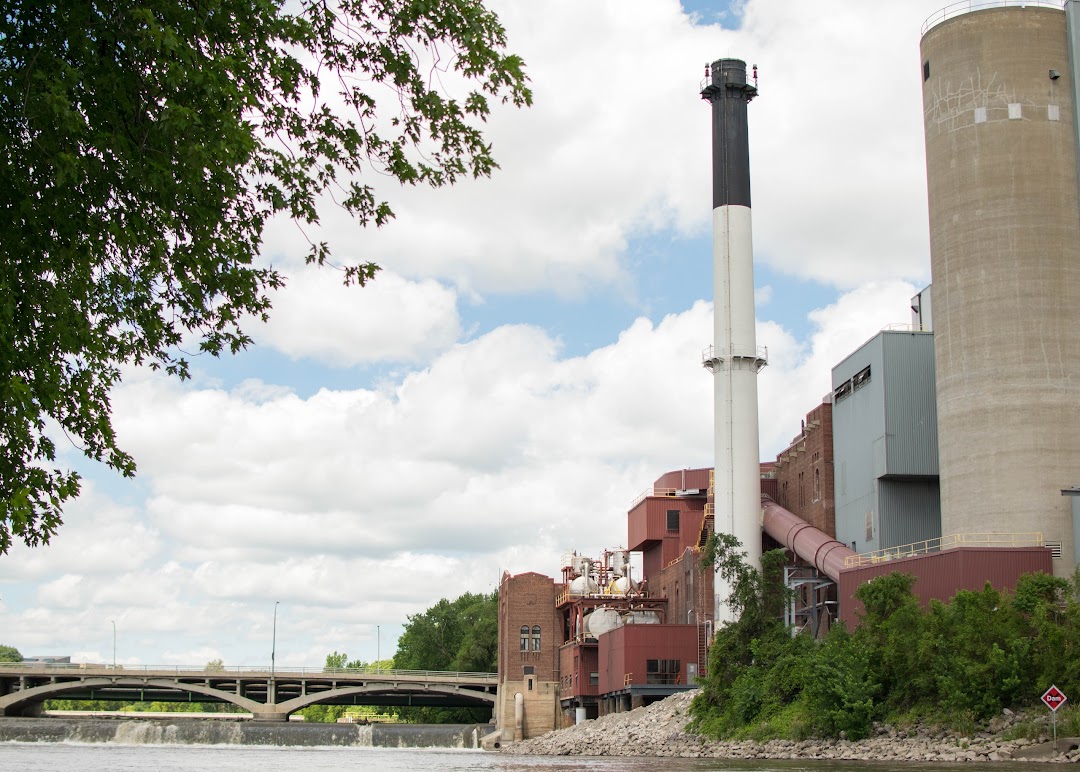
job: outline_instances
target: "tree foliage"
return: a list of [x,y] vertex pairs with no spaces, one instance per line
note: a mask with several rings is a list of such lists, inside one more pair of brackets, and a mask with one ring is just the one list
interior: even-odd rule
[[17,648],[5,645],[0,645],[0,662],[20,662],[23,660],[23,656]]
[[[466,593],[453,601],[443,599],[423,613],[409,616],[394,656],[394,667],[399,669],[476,672],[493,672],[497,670],[498,648],[498,613],[497,592],[489,594]],[[465,708],[455,709],[421,707],[417,708],[395,708],[395,712],[405,720],[423,723],[466,723],[489,720],[491,711]]]
[[[504,28],[479,0],[149,0],[84,3],[18,0],[0,16],[0,522],[0,554],[17,538],[32,546],[48,541],[61,523],[62,506],[80,491],[77,473],[57,467],[55,438],[62,433],[89,457],[131,476],[136,464],[116,443],[109,396],[125,365],[144,365],[186,378],[190,367],[181,342],[204,355],[238,351],[250,343],[244,319],[266,319],[269,291],[282,286],[284,277],[258,259],[264,227],[273,216],[290,217],[302,227],[319,223],[318,204],[332,198],[362,225],[387,223],[393,212],[370,184],[376,174],[408,184],[447,185],[462,177],[488,175],[496,165],[481,128],[494,100],[523,106],[532,100],[520,58],[507,52]],[[343,267],[344,282],[364,284],[378,269],[369,261]],[[315,241],[305,258],[321,265],[331,258],[327,244]]]
[[894,572],[863,585],[855,592],[864,609],[858,626],[852,632],[837,624],[821,642],[802,635],[793,637],[783,624],[776,605],[783,554],[766,553],[761,572],[745,567],[737,550],[738,543],[720,540],[706,553],[733,586],[732,604],[742,612],[738,620],[717,630],[701,692],[692,709],[697,730],[716,736],[764,738],[782,736],[797,739],[813,734],[856,739],[868,736],[874,721],[897,721],[914,715],[949,725],[987,720],[1006,708],[1035,704],[1041,692],[1053,682],[1067,693],[1080,693],[1080,603],[1070,582],[1043,574],[1025,575],[1011,594],[987,586],[981,591],[960,590],[948,603],[934,601],[922,609],[913,593],[914,577]]

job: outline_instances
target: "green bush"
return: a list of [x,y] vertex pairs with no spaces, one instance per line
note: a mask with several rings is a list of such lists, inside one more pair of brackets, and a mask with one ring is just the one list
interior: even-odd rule
[[[1005,709],[1036,705],[1043,690],[1051,684],[1080,697],[1080,580],[1069,582],[1039,573],[1022,577],[1013,593],[1002,593],[988,586],[979,591],[961,591],[948,603],[934,601],[924,610],[913,594],[914,576],[896,573],[878,578],[860,587],[855,594],[865,607],[858,626],[851,632],[837,624],[822,641],[791,635],[780,619],[786,597],[781,581],[784,553],[765,553],[761,572],[746,568],[736,540],[722,535],[708,544],[704,554],[734,589],[729,600],[740,617],[716,631],[701,692],[691,706],[692,730],[717,738],[801,739],[810,734],[857,739],[868,736],[877,720],[895,724],[916,718],[968,731]],[[1062,713],[1058,722],[1072,721],[1080,734],[1080,714]]]

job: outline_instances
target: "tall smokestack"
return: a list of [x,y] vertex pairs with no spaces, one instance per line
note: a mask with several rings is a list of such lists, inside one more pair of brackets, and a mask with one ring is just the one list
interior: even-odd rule
[[[700,96],[711,103],[712,124],[714,277],[714,344],[705,356],[704,366],[714,374],[714,425],[715,459],[714,484],[715,531],[734,535],[740,541],[750,566],[760,568],[761,525],[757,374],[766,363],[765,352],[756,346],[747,112],[748,103],[757,93],[756,84],[747,83],[745,61],[721,58],[710,65]],[[727,602],[730,587],[717,575],[715,580],[716,620],[717,624],[734,619]]]

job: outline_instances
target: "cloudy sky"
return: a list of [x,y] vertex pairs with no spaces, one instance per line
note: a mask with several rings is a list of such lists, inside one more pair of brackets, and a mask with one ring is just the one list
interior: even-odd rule
[[190,383],[134,369],[112,396],[119,439],[140,465],[137,480],[123,480],[66,448],[66,460],[85,475],[84,491],[51,546],[0,556],[0,644],[92,662],[111,661],[115,623],[117,661],[128,664],[268,664],[275,608],[278,665],[319,665],[332,649],[366,661],[391,655],[404,620],[444,597],[493,590],[502,570],[558,573],[561,553],[571,548],[587,554],[626,544],[625,512],[631,500],[665,470],[712,465],[711,381],[699,358],[712,337],[709,109],[697,94],[706,61],[738,57],[759,67],[760,96],[750,106],[758,344],[769,347],[770,363],[760,377],[761,458],[775,457],[830,388],[830,368],[887,323],[909,321],[908,300],[930,280],[918,50],[920,26],[943,0],[834,0],[828,4],[770,0],[554,0],[493,0],[514,49],[526,59],[536,99],[531,110],[499,109],[487,127],[501,168],[493,178],[442,190],[388,190],[398,218],[379,232],[365,232],[328,208],[322,234],[342,259],[373,259],[385,269],[368,289],[342,288],[334,271],[303,268],[304,238],[290,223],[276,223],[267,234],[265,256],[289,276],[270,323],[252,330],[258,346],[228,361],[196,359]]

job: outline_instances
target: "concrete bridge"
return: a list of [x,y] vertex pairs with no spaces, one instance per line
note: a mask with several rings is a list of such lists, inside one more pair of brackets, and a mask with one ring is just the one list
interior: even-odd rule
[[231,703],[252,714],[256,720],[286,721],[292,712],[314,704],[459,707],[495,707],[498,678],[496,673],[417,671],[377,669],[288,668],[271,671],[264,667],[225,667],[214,669],[179,667],[20,663],[0,663],[0,716],[34,715],[40,712],[44,700],[59,699]]

